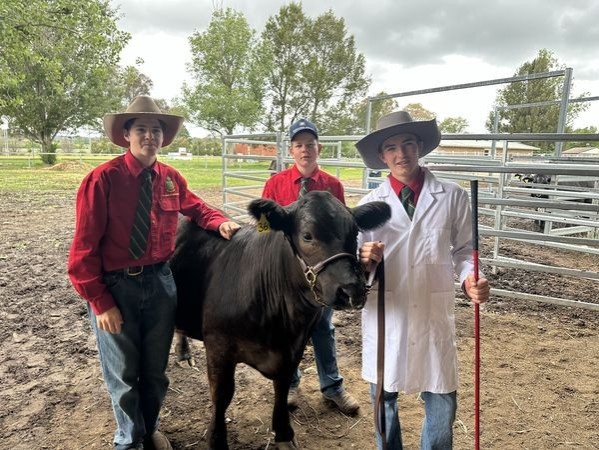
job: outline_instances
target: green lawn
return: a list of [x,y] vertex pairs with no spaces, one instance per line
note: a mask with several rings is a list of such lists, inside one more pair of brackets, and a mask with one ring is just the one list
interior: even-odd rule
[[[81,181],[88,171],[89,166],[96,166],[112,157],[103,155],[85,155],[81,156],[63,155],[58,155],[57,164],[52,167],[44,166],[39,157],[29,158],[25,156],[10,156],[0,155],[0,190],[7,192],[36,191],[41,192],[59,190],[77,190]],[[188,182],[190,189],[195,190],[200,190],[204,188],[222,188],[223,184],[222,171],[222,158],[218,156],[196,156],[191,161],[169,159],[163,156],[161,160],[174,167],[181,172]],[[230,161],[228,170],[242,171],[264,179],[268,178],[267,169],[270,161],[246,162],[236,162]],[[350,181],[354,183],[361,181],[362,170],[358,168],[341,168],[338,173],[343,182]],[[236,186],[264,184],[259,180],[250,180],[234,178],[228,178],[228,186]],[[337,175],[337,169],[330,167],[324,167],[327,172]]]

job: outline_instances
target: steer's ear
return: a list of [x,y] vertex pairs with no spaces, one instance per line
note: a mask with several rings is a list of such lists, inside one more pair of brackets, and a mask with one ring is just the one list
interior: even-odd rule
[[248,211],[256,220],[260,220],[262,215],[264,215],[270,228],[274,230],[281,230],[285,231],[289,225],[289,220],[290,216],[287,210],[271,200],[267,199],[257,199],[249,203]]
[[381,226],[389,220],[391,216],[391,208],[387,203],[380,201],[375,201],[350,209],[360,230],[365,231],[374,229]]

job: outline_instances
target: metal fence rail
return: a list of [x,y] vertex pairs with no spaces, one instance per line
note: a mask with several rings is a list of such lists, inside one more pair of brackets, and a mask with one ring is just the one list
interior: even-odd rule
[[[599,229],[599,164],[553,158],[510,161],[507,156],[510,141],[599,141],[599,135],[559,134],[502,134],[493,134],[444,135],[443,140],[497,140],[503,143],[499,157],[483,156],[470,157],[429,154],[422,163],[438,176],[466,186],[470,180],[479,179],[479,213],[491,219],[492,225],[481,225],[479,233],[493,240],[493,254],[480,260],[494,270],[498,267],[566,276],[593,282],[599,281],[599,272],[541,264],[531,261],[519,260],[501,255],[501,242],[508,240],[539,246],[599,256],[599,242],[596,237]],[[260,196],[265,182],[271,174],[294,162],[287,154],[288,142],[278,133],[265,136],[228,136],[223,139],[223,206],[225,211],[237,220],[247,220],[246,208],[249,201]],[[383,180],[382,176],[374,177],[361,161],[332,158],[319,160],[319,166],[337,169],[348,195],[363,195]],[[512,179],[516,173],[541,173],[576,179],[596,180],[596,188],[584,188],[551,184],[547,185],[527,184]],[[580,301],[492,288],[493,295],[599,311],[599,305]],[[276,151],[273,155],[234,154],[235,144],[272,146]],[[534,219],[562,225],[547,233],[530,231],[515,227],[514,223],[531,223]],[[358,186],[348,186],[343,178],[343,169],[361,169],[362,179]],[[360,140],[361,136],[328,136],[320,139],[330,145]],[[250,169],[244,164],[276,162],[276,169]],[[585,199],[591,203],[568,201],[573,199]],[[548,198],[534,198],[531,194],[543,195]]]

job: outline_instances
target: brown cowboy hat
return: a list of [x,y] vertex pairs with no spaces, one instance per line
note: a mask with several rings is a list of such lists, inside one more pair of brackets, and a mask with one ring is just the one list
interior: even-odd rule
[[145,117],[155,118],[163,122],[165,125],[163,132],[163,141],[162,146],[166,147],[172,142],[183,123],[184,118],[176,115],[162,113],[152,98],[148,96],[142,95],[134,98],[131,103],[123,113],[114,113],[105,115],[103,120],[105,133],[113,143],[121,147],[128,148],[130,144],[124,139],[124,126],[127,121],[131,119]]
[[379,157],[381,146],[385,140],[394,135],[405,133],[410,133],[416,135],[423,143],[422,148],[419,153],[420,158],[428,154],[438,146],[441,138],[441,134],[437,125],[436,119],[425,121],[414,121],[408,112],[404,111],[396,111],[381,117],[377,122],[376,126],[377,130],[367,135],[355,144],[367,167],[374,169],[384,169],[388,167],[385,164]]

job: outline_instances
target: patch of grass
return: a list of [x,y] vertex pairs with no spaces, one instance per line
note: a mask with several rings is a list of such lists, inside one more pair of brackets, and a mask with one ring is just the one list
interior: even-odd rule
[[[95,167],[113,157],[108,155],[69,155],[59,154],[55,167],[59,165],[61,170],[54,170],[43,164],[39,157],[31,158],[24,156],[0,156],[0,190],[7,192],[15,192],[28,191],[39,192],[60,190],[65,191],[76,191],[82,180],[92,167]],[[176,168],[186,179],[191,190],[196,191],[207,188],[222,189],[223,183],[223,175],[222,158],[218,156],[197,156],[190,160],[179,160],[169,159],[165,156],[160,156],[160,160]],[[243,173],[238,177],[230,177],[227,181],[227,186],[262,186],[269,176],[267,172],[269,161],[256,161],[246,162],[230,160],[228,164],[228,170]],[[350,181],[355,182],[361,180],[362,169],[356,168],[346,168],[338,169],[324,166],[323,170],[340,177],[343,183]]]

